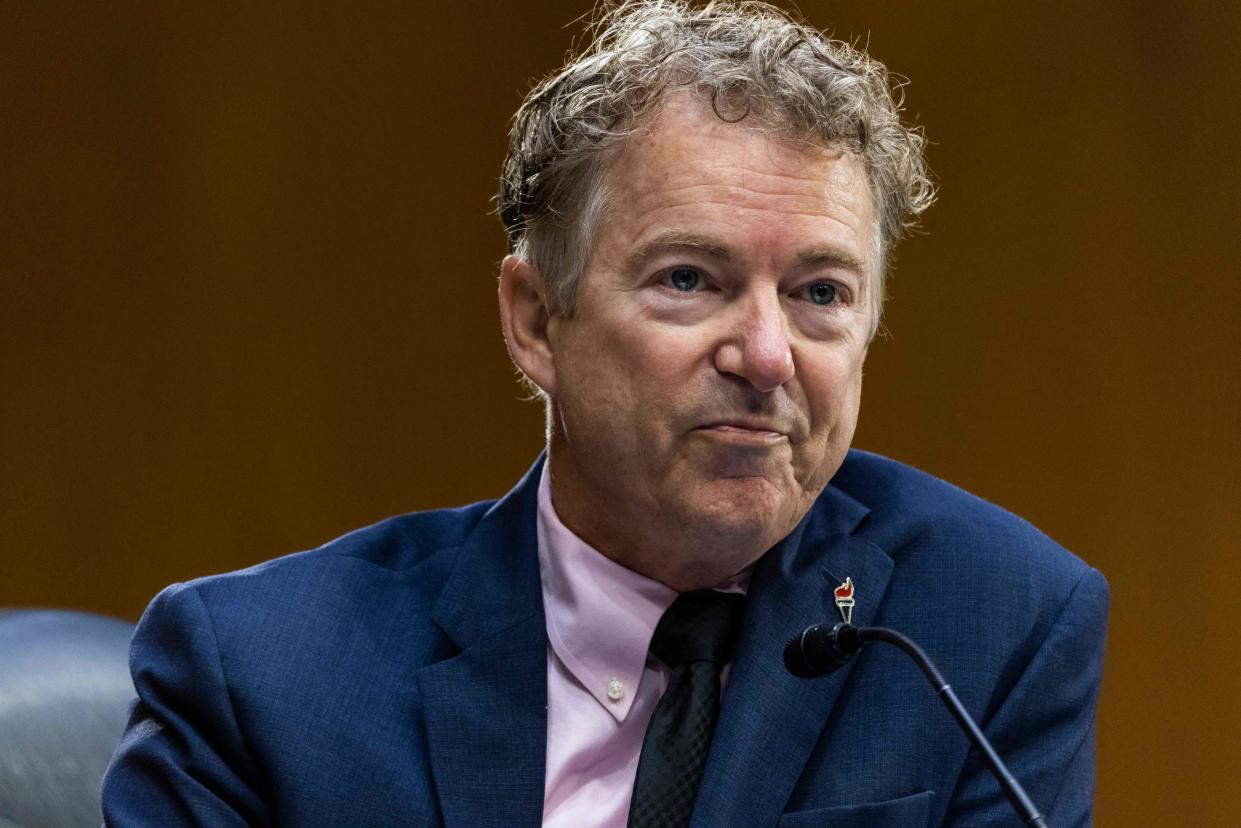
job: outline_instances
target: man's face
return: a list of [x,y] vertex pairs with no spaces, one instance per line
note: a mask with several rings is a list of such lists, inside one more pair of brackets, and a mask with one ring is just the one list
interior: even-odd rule
[[609,206],[596,233],[594,253],[580,284],[575,316],[552,316],[547,331],[554,359],[552,473],[555,508],[569,527],[615,560],[680,589],[713,585],[748,565],[793,528],[840,465],[854,434],[873,310],[871,273],[874,225],[869,191],[861,164],[850,154],[787,141],[753,123],[724,123],[703,103],[687,95],[671,98],[653,122],[629,141],[608,174]]

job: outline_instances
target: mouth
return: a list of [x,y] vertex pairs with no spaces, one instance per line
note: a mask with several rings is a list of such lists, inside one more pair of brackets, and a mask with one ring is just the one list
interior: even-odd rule
[[723,421],[700,426],[694,430],[724,442],[752,445],[767,445],[787,441],[790,435],[768,423],[740,421]]

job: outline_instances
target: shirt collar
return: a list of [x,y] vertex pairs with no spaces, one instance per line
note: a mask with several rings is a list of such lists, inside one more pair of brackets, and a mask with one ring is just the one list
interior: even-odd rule
[[[537,534],[541,581],[548,637],[552,650],[573,676],[617,721],[624,721],[630,710],[647,661],[651,638],[660,619],[678,595],[678,591],[616,563],[578,537],[560,520],[551,501],[549,461],[544,463],[538,489]],[[747,593],[753,564],[716,588],[723,592]],[[619,700],[608,696],[612,680],[619,681],[622,689]]]
[[[618,721],[626,719],[645,668],[650,640],[659,620],[678,594],[675,590],[620,565],[600,553],[568,529],[557,516],[551,500],[549,463],[544,464],[539,485],[537,527],[539,559],[548,636],[554,653],[590,695]],[[622,689],[619,699],[609,698],[609,686],[616,679]]]

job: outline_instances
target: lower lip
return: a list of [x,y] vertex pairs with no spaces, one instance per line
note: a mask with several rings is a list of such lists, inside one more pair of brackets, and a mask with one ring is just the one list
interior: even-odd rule
[[726,425],[707,427],[698,430],[725,442],[752,445],[769,445],[787,440],[787,436],[779,432],[751,429]]

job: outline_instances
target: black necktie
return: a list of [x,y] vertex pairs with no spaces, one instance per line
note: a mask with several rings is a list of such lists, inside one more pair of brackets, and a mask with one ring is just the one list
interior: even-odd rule
[[671,670],[668,686],[653,714],[644,739],[629,812],[628,828],[671,828],[688,825],[720,709],[720,668],[732,658],[744,614],[745,596],[704,590],[681,594],[661,618],[652,639],[650,651]]

